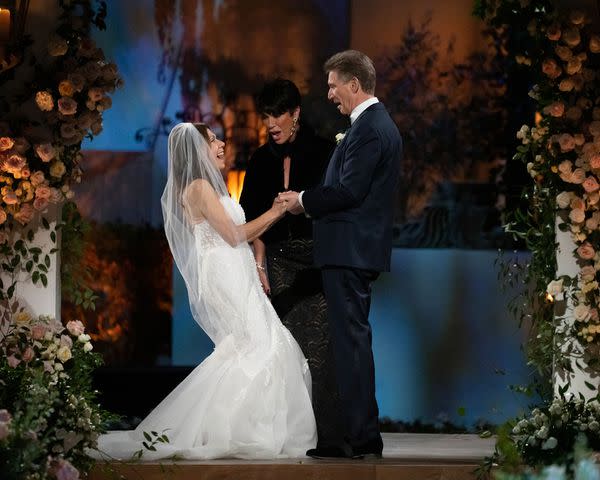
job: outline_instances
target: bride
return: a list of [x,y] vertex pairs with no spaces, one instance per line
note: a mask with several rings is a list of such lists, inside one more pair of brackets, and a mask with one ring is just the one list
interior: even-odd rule
[[[220,171],[224,166],[224,143],[204,124],[180,123],[169,134],[168,179],[161,199],[165,232],[176,264],[185,280],[193,317],[215,344],[215,350],[132,431],[111,432],[98,438],[99,454],[124,459],[143,449],[143,459],[152,460],[174,456],[187,459],[208,459],[228,457],[259,459],[304,456],[305,452],[316,445],[316,428],[311,403],[311,379],[307,363],[297,343],[281,323],[262,289],[248,242],[258,237],[285,214],[286,204],[274,202],[272,208],[253,221],[245,223],[244,210],[229,196]],[[144,450],[144,432],[166,433],[169,442],[155,444],[156,451]]]

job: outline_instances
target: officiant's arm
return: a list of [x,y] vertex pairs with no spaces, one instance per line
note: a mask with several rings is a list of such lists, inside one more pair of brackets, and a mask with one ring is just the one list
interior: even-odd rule
[[346,149],[343,170],[338,182],[333,185],[322,186],[307,190],[303,193],[302,200],[305,212],[313,218],[318,218],[328,214],[353,208],[361,204],[369,191],[375,172],[381,156],[381,141],[376,130],[370,129],[366,134],[349,139],[349,143]]
[[191,183],[184,195],[193,223],[206,219],[209,223],[229,245],[236,246],[243,242],[251,242],[261,235],[285,214],[286,206],[283,202],[274,202],[271,208],[255,219],[247,223],[240,225],[235,224],[221,203],[216,192],[206,180],[198,179]]

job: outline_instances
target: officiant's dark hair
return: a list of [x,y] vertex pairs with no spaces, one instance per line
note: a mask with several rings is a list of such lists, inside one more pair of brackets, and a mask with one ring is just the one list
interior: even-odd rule
[[371,59],[365,54],[356,50],[346,50],[335,54],[326,61],[324,65],[324,70],[326,74],[335,70],[342,80],[346,82],[355,77],[357,78],[363,91],[369,94],[373,95],[375,91],[376,81],[376,73],[374,65]]
[[266,83],[256,97],[256,103],[257,111],[261,114],[271,115],[276,117],[281,115],[286,112],[291,112],[301,105],[301,96],[298,88],[292,81],[284,78],[277,78]]

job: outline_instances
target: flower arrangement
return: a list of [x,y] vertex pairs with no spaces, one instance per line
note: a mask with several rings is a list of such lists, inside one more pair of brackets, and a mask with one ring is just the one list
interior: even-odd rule
[[[0,96],[2,111],[0,118],[0,255],[5,258],[1,265],[3,271],[13,275],[26,267],[21,248],[16,248],[16,242],[31,242],[33,238],[32,228],[39,224],[38,216],[43,215],[51,204],[60,204],[73,198],[71,185],[81,181],[81,143],[85,137],[92,138],[102,132],[102,114],[113,105],[110,96],[122,83],[115,64],[107,61],[90,36],[90,27],[104,28],[105,6],[102,1],[96,10],[90,0],[74,0],[69,2],[57,1],[61,14],[56,30],[45,41],[43,55],[36,57],[31,48],[25,51],[24,68],[18,67],[3,76],[0,82],[1,92],[10,92],[10,96]],[[44,281],[49,264],[36,273],[38,262],[26,270],[33,274],[33,282]],[[12,298],[14,281],[9,285],[0,285],[0,298]],[[12,79],[16,72],[26,78]],[[54,242],[56,235],[52,231],[51,237]],[[32,69],[25,65],[36,65]]]
[[69,321],[65,327],[59,322],[47,316],[34,317],[13,303],[10,319],[5,315],[0,324],[0,385],[0,467],[3,479],[44,479],[48,478],[77,479],[80,471],[87,471],[94,463],[86,454],[86,449],[96,447],[96,441],[107,415],[94,402],[94,393],[91,389],[91,372],[102,363],[100,355],[92,351],[93,347],[82,323],[78,321]]

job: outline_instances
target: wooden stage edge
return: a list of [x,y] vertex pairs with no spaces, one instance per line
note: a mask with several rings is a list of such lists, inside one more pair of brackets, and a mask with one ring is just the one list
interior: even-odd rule
[[230,459],[203,461],[153,462],[96,464],[88,480],[110,480],[124,477],[128,480],[161,480],[165,479],[180,480],[299,480],[303,479],[322,480],[471,480],[476,478],[475,470],[494,450],[495,438],[482,439],[475,435],[431,434],[399,434],[389,433],[384,435],[384,447],[383,458],[379,460],[319,460],[307,458],[255,461]]

